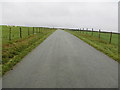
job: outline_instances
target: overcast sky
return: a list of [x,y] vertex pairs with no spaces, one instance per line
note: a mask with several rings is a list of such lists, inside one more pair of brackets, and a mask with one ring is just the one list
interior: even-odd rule
[[2,23],[0,24],[15,25],[34,26],[43,26],[58,27],[77,28],[88,28],[103,29],[109,31],[113,31],[117,32],[118,30],[118,0],[68,0],[65,1],[61,0],[49,0],[49,3],[48,0],[29,0],[29,2],[26,0],[11,0],[11,2],[7,0],[4,0],[4,3],[3,0],[0,4],[2,5],[2,13],[0,16],[2,15]]

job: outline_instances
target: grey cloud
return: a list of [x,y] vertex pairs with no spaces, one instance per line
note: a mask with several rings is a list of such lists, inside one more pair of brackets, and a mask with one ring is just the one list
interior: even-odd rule
[[100,29],[98,28],[104,29],[110,31],[117,31],[118,29],[118,22],[117,24],[118,18],[118,10],[117,3],[113,2],[101,2],[97,3],[93,2],[5,2],[3,3],[2,4],[2,8],[3,12],[2,13],[3,17],[2,24],[18,25],[33,26],[43,26],[58,27],[79,28],[84,27],[93,28]]

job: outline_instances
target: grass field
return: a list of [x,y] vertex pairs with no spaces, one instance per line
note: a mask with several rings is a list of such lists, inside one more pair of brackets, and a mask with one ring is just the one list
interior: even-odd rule
[[[47,38],[47,37],[55,31],[54,29],[44,28],[34,28],[34,35],[33,32],[33,28],[31,27],[20,27],[22,28],[22,38],[20,38],[20,34],[19,29],[20,29],[19,25],[18,27],[8,26],[10,27],[6,26],[3,26],[2,31],[2,43],[3,41],[2,46],[2,69],[3,67],[2,73],[4,76],[5,72],[6,72],[10,70],[15,65],[26,55],[34,48]],[[9,38],[9,30],[11,27],[11,37],[12,37],[10,41]],[[29,36],[28,33],[28,28],[29,28]]]
[[[48,28],[44,28],[40,27],[41,28],[35,27],[34,28],[34,34],[33,31],[33,27],[27,27],[13,26],[2,26],[2,39],[3,43],[2,41],[3,44],[10,43],[11,43],[19,39],[20,39],[20,29],[21,27],[21,32],[22,38],[25,38],[31,35],[39,33],[43,31],[44,30],[50,30]],[[11,29],[11,35],[10,32],[10,27]],[[11,40],[8,39],[11,37]]]
[[[105,41],[109,43],[110,39],[110,31],[109,33],[101,32],[100,35],[100,39]],[[113,32],[112,37],[111,44],[119,45],[118,44],[118,34],[114,33]],[[84,31],[83,33],[83,31],[80,33],[85,34],[91,35],[97,38],[99,37],[99,33],[95,31],[94,30],[93,35],[91,31],[87,32],[89,31]],[[80,31],[79,30],[79,32],[80,32]]]
[[109,42],[109,35],[111,34],[107,33],[101,33],[101,39],[98,38],[98,32],[94,32],[92,37],[91,33],[92,35],[92,32],[81,32],[83,31],[79,32],[81,31],[66,30],[68,32],[74,35],[84,41],[97,49],[101,51],[110,57],[119,62],[120,62],[120,58],[118,52],[118,34],[113,34],[112,39],[112,41],[110,45]]

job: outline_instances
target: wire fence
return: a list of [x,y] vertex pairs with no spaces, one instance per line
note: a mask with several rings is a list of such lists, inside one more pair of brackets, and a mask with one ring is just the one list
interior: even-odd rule
[[[31,35],[39,34],[40,33],[44,33],[46,31],[50,30],[50,28],[38,27],[29,27],[13,26],[2,26],[2,40],[3,44],[9,42],[20,39],[28,37]],[[118,38],[120,34],[120,33],[108,32],[102,31],[100,28],[97,32],[96,30],[92,28],[93,29],[85,28],[87,29],[83,28],[79,28],[81,29],[70,29],[68,30],[76,31],[82,34],[85,34],[99,38],[101,40],[103,40],[111,44],[115,44],[118,45]],[[52,27],[51,29],[53,29]]]
[[91,29],[85,28],[87,29],[83,28],[79,28],[81,29],[71,29],[69,30],[80,32],[78,33],[85,34],[96,37],[97,38],[100,40],[103,40],[110,44],[114,44],[118,45],[118,40],[120,33],[111,32],[107,32],[103,31],[100,29],[97,31],[94,29],[93,28]]
[[36,27],[28,27],[14,26],[2,26],[2,41],[4,45],[5,43],[20,39],[28,37],[32,35],[43,33],[47,32],[48,30],[52,30],[50,28]]

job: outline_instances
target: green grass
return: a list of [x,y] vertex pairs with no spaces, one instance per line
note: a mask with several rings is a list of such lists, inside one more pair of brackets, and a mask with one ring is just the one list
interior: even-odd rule
[[[42,27],[39,33],[36,28],[35,31],[36,29],[35,33],[37,34],[33,34],[32,28],[30,27],[28,28],[31,28],[31,35],[28,35],[27,27],[21,27],[23,28],[22,30],[23,34],[23,38],[19,38],[19,31],[17,31],[19,27],[12,27],[14,31],[12,33],[14,34],[11,34],[15,37],[11,39],[13,40],[9,41],[7,34],[8,35],[9,30],[6,29],[8,29],[7,26],[4,26],[4,29],[2,29],[3,38],[1,39],[3,39],[2,50],[2,73],[3,75],[8,71],[13,68],[14,64],[15,65],[26,55],[34,48],[47,38],[47,37],[55,31],[54,29],[45,28],[43,29]],[[24,31],[25,30],[27,31]]]
[[[106,33],[102,32],[100,34],[101,38],[100,36],[101,40],[103,40],[109,43],[110,39],[110,33]],[[112,35],[112,39],[111,43],[114,44],[118,45],[118,34],[113,33]],[[99,37],[99,33],[97,32],[93,32],[93,36],[97,38]],[[81,33],[85,34],[92,35],[92,32],[91,31],[87,32],[89,31],[85,31]]]
[[[3,25],[2,28],[2,39],[3,43],[2,41],[3,44],[9,43],[13,43],[12,42],[20,39],[20,27],[22,30],[22,38],[24,38],[29,37],[27,36],[33,35],[33,27],[22,27],[24,26],[21,27],[21,26],[9,26]],[[35,27],[34,28],[34,34],[39,33],[39,29],[41,33],[43,30],[50,30],[48,28],[44,28],[40,27],[41,28]],[[11,41],[9,40],[10,32],[10,27],[11,29]],[[28,28],[29,30],[29,35],[28,34]]]
[[74,35],[90,45],[94,47],[107,55],[113,59],[119,62],[120,62],[120,57],[118,57],[118,34],[113,34],[112,41],[111,45],[110,43],[109,45],[109,33],[103,33],[103,36],[101,33],[101,39],[99,40],[97,32],[94,32],[92,37],[91,33],[92,34],[91,32],[87,32],[87,35],[86,32],[75,31],[67,30],[66,31]]

